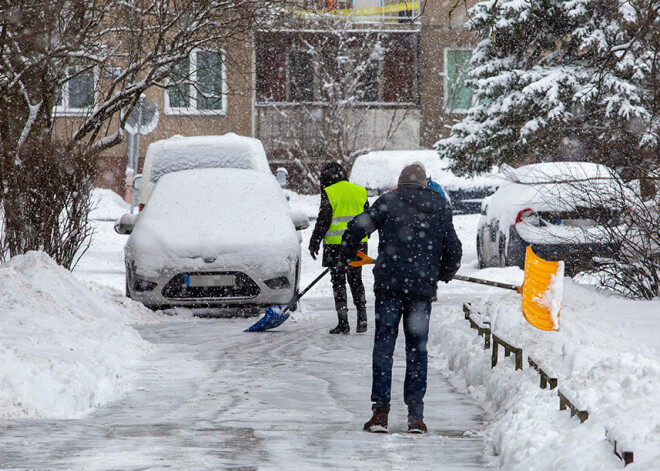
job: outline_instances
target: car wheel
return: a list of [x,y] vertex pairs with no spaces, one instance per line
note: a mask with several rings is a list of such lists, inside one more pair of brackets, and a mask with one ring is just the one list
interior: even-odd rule
[[129,279],[128,274],[127,272],[125,279],[125,296],[130,299],[131,298],[130,294],[129,285]]
[[506,267],[507,265],[506,254],[506,239],[504,235],[500,233],[499,242],[499,267]]
[[478,268],[481,269],[486,268],[487,266],[483,256],[483,250],[481,241],[481,237],[477,236],[477,250]]

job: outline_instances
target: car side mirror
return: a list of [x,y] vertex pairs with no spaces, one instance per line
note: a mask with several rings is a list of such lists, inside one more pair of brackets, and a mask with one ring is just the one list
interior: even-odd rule
[[139,175],[135,175],[133,179],[133,186],[132,184],[133,189],[138,191],[141,190],[142,180],[142,174],[137,174]]
[[127,213],[122,215],[120,219],[115,222],[114,227],[115,231],[119,234],[126,235],[131,234],[134,228],[138,215],[139,214],[135,214]]
[[293,222],[296,230],[301,230],[305,229],[309,227],[309,220],[307,216],[304,212],[298,210],[290,211],[290,215]]

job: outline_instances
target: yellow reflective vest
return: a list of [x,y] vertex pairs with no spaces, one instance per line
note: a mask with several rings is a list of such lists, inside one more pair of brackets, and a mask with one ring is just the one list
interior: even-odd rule
[[[332,222],[323,240],[323,244],[340,244],[343,235],[349,222],[356,216],[363,212],[367,199],[366,188],[356,185],[344,180],[329,186],[324,189],[328,197],[332,210]],[[365,242],[369,239],[365,237],[361,242]]]

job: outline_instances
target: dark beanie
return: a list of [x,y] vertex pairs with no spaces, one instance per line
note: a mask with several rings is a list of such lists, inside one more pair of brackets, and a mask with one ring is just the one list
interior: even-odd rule
[[402,171],[399,177],[398,182],[398,186],[405,185],[416,185],[427,186],[427,180],[426,173],[424,168],[422,164],[417,163],[413,163],[405,167]]

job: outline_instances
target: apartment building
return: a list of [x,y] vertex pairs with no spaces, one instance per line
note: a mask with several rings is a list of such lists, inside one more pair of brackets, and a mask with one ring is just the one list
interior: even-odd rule
[[[196,50],[176,70],[189,76],[185,89],[150,88],[146,97],[159,108],[159,122],[155,129],[141,138],[140,153],[142,158],[149,143],[178,134],[188,136],[231,132],[261,138],[273,168],[285,167],[294,181],[309,189],[305,176],[330,159],[350,158],[368,149],[394,149],[429,148],[447,133],[449,125],[461,118],[472,102],[472,93],[463,84],[475,38],[462,27],[467,17],[464,9],[451,10],[451,2],[430,1],[404,2],[393,0],[321,0],[295,13],[288,25],[258,31],[224,46],[221,53]],[[62,132],[75,125],[76,113],[93,107],[95,81],[103,78],[90,74],[80,76],[63,88],[57,104],[56,125]],[[122,193],[128,152],[126,144],[107,150],[100,161],[99,185]],[[221,99],[207,99],[205,90],[214,96],[222,95]]]

